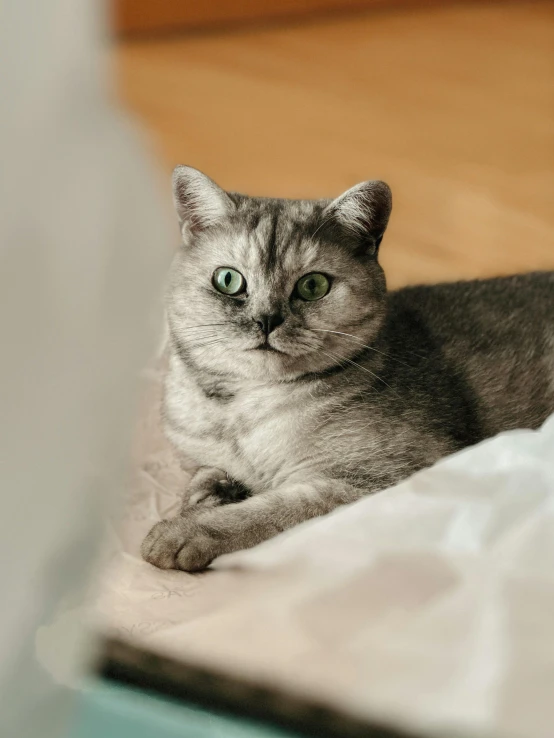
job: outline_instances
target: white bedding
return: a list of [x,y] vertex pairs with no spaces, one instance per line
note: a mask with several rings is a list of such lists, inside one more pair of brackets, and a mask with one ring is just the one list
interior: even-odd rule
[[105,627],[148,648],[276,684],[315,697],[362,716],[375,717],[427,732],[543,738],[554,735],[554,415],[540,431],[511,432],[451,457],[394,488],[303,525],[253,550],[222,558],[209,572],[199,575],[157,570],[139,559],[140,540],[155,521],[176,511],[187,473],[180,468],[157,428],[158,372],[150,377],[151,394],[141,431],[138,466],[120,534],[113,534],[112,559],[95,610]]

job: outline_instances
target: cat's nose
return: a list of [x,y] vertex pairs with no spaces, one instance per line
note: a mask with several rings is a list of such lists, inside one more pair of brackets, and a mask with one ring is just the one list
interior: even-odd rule
[[254,320],[264,333],[267,336],[273,331],[280,325],[285,321],[282,315],[278,313],[270,315],[263,315]]

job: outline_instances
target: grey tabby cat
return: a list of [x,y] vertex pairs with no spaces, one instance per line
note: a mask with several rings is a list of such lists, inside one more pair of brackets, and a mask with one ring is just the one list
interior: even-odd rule
[[521,427],[537,428],[554,409],[554,273],[538,273],[497,279],[407,288],[388,294],[377,254],[391,212],[391,192],[384,182],[370,181],[357,185],[333,201],[294,201],[248,197],[223,191],[210,179],[191,167],[178,167],[174,174],[174,196],[184,242],[172,265],[167,302],[170,354],[164,405],[165,432],[176,447],[200,465],[177,517],[155,524],[142,545],[143,558],[159,567],[192,571],[204,568],[219,555],[252,546],[292,526],[395,483],[444,456],[501,431]]

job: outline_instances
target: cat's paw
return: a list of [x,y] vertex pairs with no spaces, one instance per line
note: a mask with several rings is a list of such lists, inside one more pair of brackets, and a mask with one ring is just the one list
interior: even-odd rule
[[206,568],[217,555],[213,541],[192,518],[178,517],[164,520],[154,525],[144,540],[141,547],[141,554],[144,560],[160,569],[178,569],[190,572],[199,571]]
[[198,506],[207,507],[214,507],[241,501],[250,495],[248,490],[241,484],[229,478],[225,472],[219,469],[202,467],[191,480],[188,497],[184,501],[181,514],[187,514],[191,508]]

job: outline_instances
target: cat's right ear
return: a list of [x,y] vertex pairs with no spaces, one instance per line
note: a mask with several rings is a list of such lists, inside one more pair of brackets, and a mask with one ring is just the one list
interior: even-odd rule
[[188,166],[180,165],[175,168],[173,174],[173,195],[175,208],[179,219],[184,242],[188,242],[190,238],[221,222],[234,211],[235,205],[226,192],[207,176],[198,170]]

